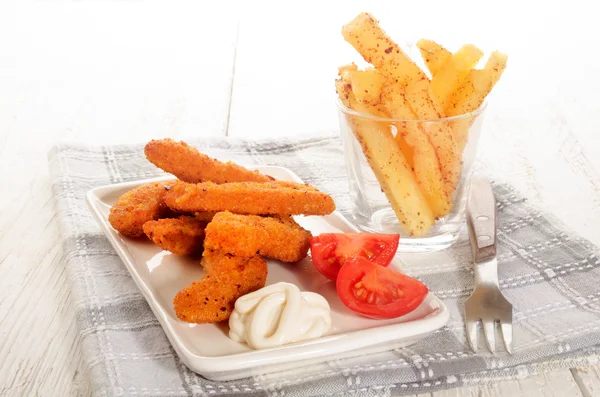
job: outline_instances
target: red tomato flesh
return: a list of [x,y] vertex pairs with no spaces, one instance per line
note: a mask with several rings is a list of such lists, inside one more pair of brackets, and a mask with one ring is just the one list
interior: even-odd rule
[[406,314],[417,308],[423,301],[428,293],[428,288],[421,282],[408,276],[385,267],[379,266],[361,257],[347,260],[339,272],[336,284],[337,292],[342,302],[351,310],[364,316],[377,319],[395,318]]
[[345,233],[338,234],[332,233],[327,233],[311,238],[310,247],[313,262],[321,274],[334,281],[337,279],[338,272],[344,263],[349,259],[355,257],[362,257],[372,262],[382,266],[388,266],[395,254],[399,243],[399,234]]

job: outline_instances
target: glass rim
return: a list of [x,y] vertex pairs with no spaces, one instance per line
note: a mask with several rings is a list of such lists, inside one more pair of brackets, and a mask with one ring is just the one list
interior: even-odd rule
[[366,113],[362,113],[349,108],[345,106],[339,98],[337,98],[336,102],[340,110],[345,113],[360,117],[377,121],[396,122],[431,122],[450,121],[464,119],[477,116],[481,114],[487,107],[487,100],[476,110],[458,115],[448,117],[432,119],[406,119],[385,117],[377,116]]

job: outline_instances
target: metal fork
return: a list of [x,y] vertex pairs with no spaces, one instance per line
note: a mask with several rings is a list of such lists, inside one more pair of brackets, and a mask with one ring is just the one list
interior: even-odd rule
[[465,303],[466,333],[472,349],[476,352],[478,348],[478,321],[482,322],[484,335],[488,349],[493,353],[495,352],[496,323],[499,322],[501,332],[505,347],[508,353],[512,353],[512,305],[502,294],[499,288],[496,252],[496,232],[497,224],[496,203],[490,183],[484,179],[474,179],[471,183],[467,206],[467,221],[474,263],[475,279],[475,289]]

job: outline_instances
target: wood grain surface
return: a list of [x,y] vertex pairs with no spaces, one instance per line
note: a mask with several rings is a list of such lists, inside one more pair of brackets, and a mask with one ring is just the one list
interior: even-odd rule
[[[53,144],[63,141],[103,144],[142,142],[164,136],[179,138],[218,135],[252,138],[338,133],[333,82],[337,66],[359,59],[341,38],[341,25],[363,9],[373,12],[394,39],[414,53],[414,43],[421,37],[433,38],[453,50],[469,41],[488,51],[498,49],[510,55],[508,69],[490,99],[479,156],[488,170],[505,175],[531,199],[553,212],[572,230],[600,245],[600,100],[600,59],[597,50],[600,40],[590,5],[583,1],[545,2],[544,6],[518,1],[485,4],[479,1],[370,3],[352,2],[229,3],[219,6],[194,3],[114,2],[59,2],[17,3],[10,1],[0,5],[0,235],[0,396],[89,396],[91,392],[76,331],[72,298],[62,259],[61,243],[47,169],[47,152]],[[592,396],[600,393],[600,366],[547,373],[488,386],[453,389],[419,396]]]

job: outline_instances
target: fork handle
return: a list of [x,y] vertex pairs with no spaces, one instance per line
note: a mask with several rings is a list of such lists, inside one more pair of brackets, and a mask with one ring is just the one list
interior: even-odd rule
[[491,184],[486,179],[474,178],[471,183],[467,206],[467,221],[473,257],[475,263],[480,263],[492,259],[496,256],[496,232],[497,224],[496,203]]

